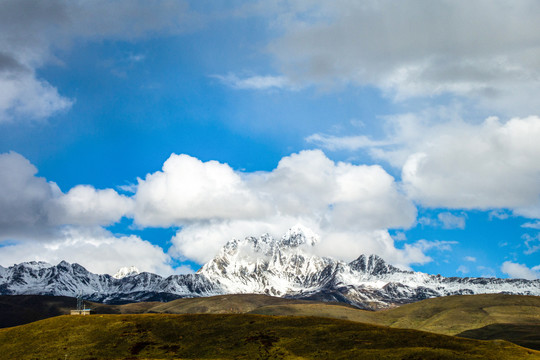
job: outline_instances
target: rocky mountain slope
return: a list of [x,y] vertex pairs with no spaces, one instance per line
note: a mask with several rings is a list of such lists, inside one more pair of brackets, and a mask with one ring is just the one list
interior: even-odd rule
[[428,298],[458,294],[502,293],[526,295],[540,295],[540,280],[441,277],[418,272],[404,271],[392,266],[376,255],[362,255],[350,263],[315,255],[310,251],[318,240],[318,236],[302,226],[295,226],[278,240],[266,234],[259,237],[248,237],[242,240],[233,240],[227,243],[216,257],[206,264],[195,274],[164,277],[154,274],[127,269],[120,276],[100,275],[91,273],[81,266],[63,261],[54,266],[43,262],[26,262],[6,268],[0,267],[0,294],[33,294],[75,296],[80,293],[88,300],[112,303],[136,301],[169,300],[182,297],[194,297],[241,293],[267,294],[280,297],[343,302],[367,309],[387,308]]

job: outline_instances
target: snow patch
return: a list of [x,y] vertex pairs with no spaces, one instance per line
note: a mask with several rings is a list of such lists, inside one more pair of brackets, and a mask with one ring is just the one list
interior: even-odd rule
[[129,267],[123,267],[118,270],[113,276],[113,278],[117,279],[121,279],[130,276],[140,274],[140,272],[135,266],[131,266]]

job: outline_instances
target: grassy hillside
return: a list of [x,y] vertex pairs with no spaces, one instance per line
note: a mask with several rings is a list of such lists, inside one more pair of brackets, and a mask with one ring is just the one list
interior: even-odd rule
[[470,295],[452,296],[428,299],[420,302],[405,305],[394,309],[378,312],[379,323],[394,327],[419,329],[438,333],[454,335],[467,330],[478,328],[493,324],[509,323],[520,324],[540,324],[540,297],[534,296],[509,295],[503,294],[486,294],[484,295]]
[[[69,314],[71,309],[76,309],[77,299],[72,297],[58,296],[24,295],[0,295],[0,328],[21,325],[51,317]],[[85,301],[85,306],[89,307],[97,313],[104,314],[138,314],[145,313],[151,308],[163,304],[159,302],[149,302],[133,303],[122,305],[109,305]]]
[[486,295],[462,295],[428,299],[416,303],[404,305],[393,309],[375,312],[360,310],[336,304],[313,303],[301,304],[283,304],[262,306],[251,311],[251,313],[270,315],[318,316],[372,323],[394,327],[415,329],[450,335],[455,335],[468,330],[480,328],[492,324],[504,324],[508,323],[528,325],[540,325],[540,297],[502,294],[488,294]]
[[0,352],[5,359],[261,359],[498,359],[540,359],[540,352],[526,349],[504,341],[484,341],[464,339],[412,330],[396,329],[341,320],[309,317],[276,317],[240,314],[230,315],[199,314],[193,315],[148,314],[144,315],[118,315],[60,316],[16,327],[0,330]]
[[443,297],[430,299],[388,310],[376,312],[372,312],[354,309],[337,305],[309,304],[272,305],[255,309],[252,313],[272,315],[319,316],[384,325],[397,328],[414,329],[449,335],[456,335],[479,339],[502,339],[535,349],[540,350],[540,297],[499,294],[488,294],[484,295],[467,295]]
[[502,324],[496,324],[488,325],[484,327],[476,329],[468,330],[458,334],[457,336],[469,338],[485,340],[502,339],[509,341],[522,346],[537,350],[540,350],[540,324],[531,325],[521,324],[504,323]]
[[149,310],[157,306],[164,304],[160,302],[140,302],[117,305],[104,304],[91,302],[85,302],[92,311],[97,314],[141,314],[149,312]]
[[[245,294],[241,295],[227,295],[204,298],[178,299],[167,303],[154,302],[119,305],[89,304],[99,314],[132,314],[153,313],[190,314],[194,313],[231,314],[247,313],[267,315],[310,316],[324,317],[389,326],[397,328],[414,329],[449,335],[455,335],[480,339],[501,339],[511,341],[520,345],[540,350],[540,297],[497,294],[454,296],[430,299],[389,310],[376,312],[359,310],[345,305],[277,298],[263,295]],[[12,326],[66,313],[75,305],[76,300],[72,298],[37,296],[2,296],[0,302],[0,326]]]
[[76,299],[68,297],[58,296],[13,295],[0,295],[0,328],[20,325],[47,318],[60,315],[69,314],[69,310],[76,307]]
[[283,316],[314,316],[331,318],[377,324],[382,324],[377,312],[357,309],[339,304],[315,303],[309,303],[307,304],[291,304],[269,305],[256,308],[248,313],[253,314]]
[[[179,299],[165,303],[162,303],[149,309],[148,312],[155,313],[187,314],[192,313],[211,313],[215,314],[232,313],[248,313],[262,307],[274,305],[306,305],[314,303],[310,301],[287,299],[258,294],[236,294],[234,295],[224,295],[202,298],[189,298]],[[321,303],[323,306],[327,304]]]

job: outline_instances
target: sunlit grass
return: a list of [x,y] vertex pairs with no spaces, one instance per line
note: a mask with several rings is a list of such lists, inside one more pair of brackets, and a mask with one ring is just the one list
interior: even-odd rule
[[0,355],[7,359],[326,359],[540,359],[540,353],[502,341],[486,341],[471,340],[411,330],[399,329],[326,318],[304,317],[282,317],[240,314],[234,315],[212,315],[208,314],[188,315],[147,314],[143,315],[117,315],[63,316],[48,319],[17,327],[0,330]]

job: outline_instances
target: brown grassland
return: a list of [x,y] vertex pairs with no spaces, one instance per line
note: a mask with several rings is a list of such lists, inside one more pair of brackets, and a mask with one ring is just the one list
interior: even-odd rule
[[[165,303],[138,303],[119,305],[89,304],[99,314],[88,317],[61,316],[6,329],[0,329],[0,358],[13,359],[246,359],[509,359],[538,359],[540,353],[531,349],[540,350],[540,297],[497,294],[443,297],[430,299],[384,311],[365,311],[341,304],[285,299],[253,294],[247,295],[227,295],[204,298],[180,299]],[[74,302],[73,298],[18,296],[1,296],[0,326],[12,326],[9,321],[30,322],[41,318],[65,314]],[[488,342],[464,339],[493,340]]]
[[406,329],[398,329],[337,319],[299,316],[270,316],[243,314],[188,314],[184,315],[162,314],[134,315],[58,316],[24,325],[0,330],[0,355],[6,359],[263,359],[496,359],[540,359],[540,352],[520,347],[505,341],[480,341]]

